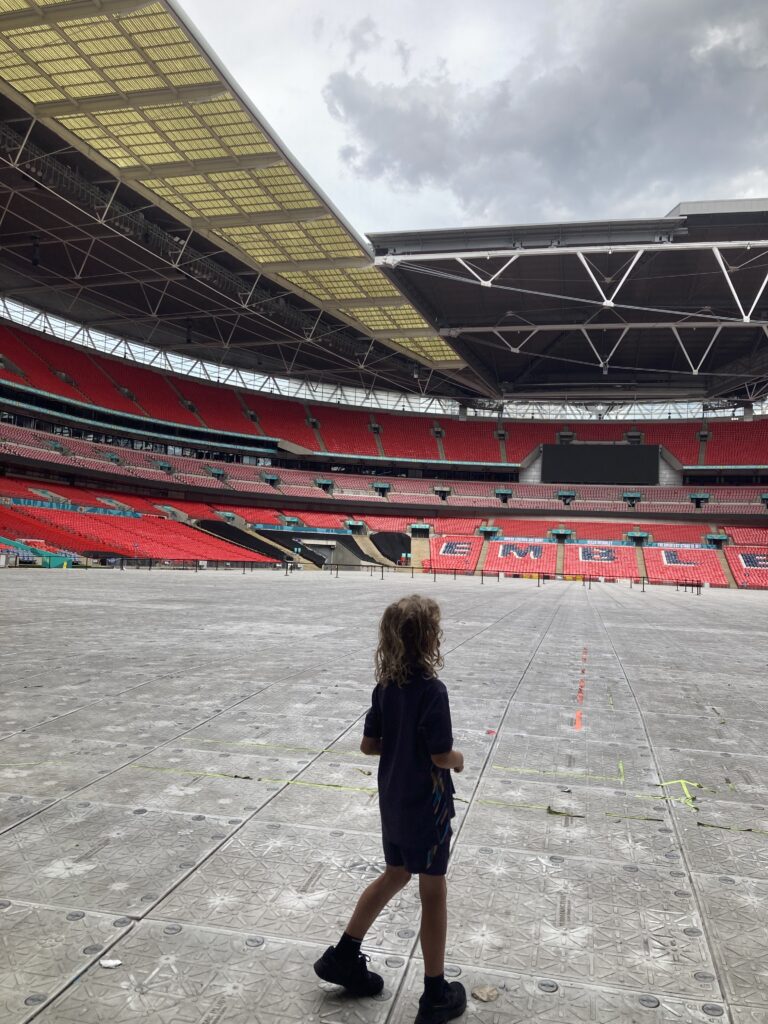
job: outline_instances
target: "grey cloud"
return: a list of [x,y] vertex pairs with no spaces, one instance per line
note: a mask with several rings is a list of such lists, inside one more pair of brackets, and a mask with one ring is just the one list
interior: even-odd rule
[[[469,218],[489,222],[661,214],[680,199],[727,194],[750,183],[765,188],[768,159],[768,6],[761,0],[643,0],[593,0],[580,6],[581,22],[570,31],[552,27],[574,11],[569,0],[552,0],[547,8],[550,24],[534,35],[535,45],[489,85],[462,82],[444,63],[394,84],[372,82],[363,72],[340,71],[330,76],[323,94],[329,110],[345,127],[349,138],[341,157],[362,179],[381,178],[400,189],[444,188],[453,193]],[[503,8],[512,19],[520,14],[521,3]]]
[[346,35],[349,44],[348,57],[350,63],[354,64],[359,56],[372,50],[379,46],[382,40],[377,28],[376,24],[370,16],[366,16],[351,26]]
[[399,61],[403,75],[408,75],[410,71],[412,52],[412,48],[403,39],[396,39],[394,45],[394,51]]

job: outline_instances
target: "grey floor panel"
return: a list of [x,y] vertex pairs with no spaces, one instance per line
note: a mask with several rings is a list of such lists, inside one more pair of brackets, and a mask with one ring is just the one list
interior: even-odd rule
[[[679,1000],[651,991],[626,992],[617,989],[583,985],[539,976],[517,975],[453,963],[447,966],[447,980],[462,982],[467,992],[468,1007],[465,1020],[485,1024],[618,1024],[710,1024],[728,1021],[723,1005],[706,998]],[[415,960],[410,966],[389,1024],[411,1024],[423,985],[423,961]],[[499,996],[487,1003],[472,996],[473,989],[495,988]],[[763,1024],[756,1020],[748,1024]]]
[[112,954],[123,961],[122,967],[108,972],[94,967],[37,1018],[45,1024],[135,1024],[138,1020],[157,1024],[255,1024],[307,1024],[325,1022],[343,1024],[385,1024],[404,971],[404,958],[373,953],[370,966],[385,978],[385,990],[375,999],[354,1000],[345,996],[338,988],[319,984],[310,965],[324,951],[321,945],[144,920],[113,948]]
[[572,707],[562,708],[551,705],[528,704],[514,699],[504,725],[502,734],[519,732],[534,736],[573,738],[577,729],[588,739],[602,742],[645,743],[646,738],[640,713],[624,713],[612,711],[586,709],[575,700]]
[[611,785],[647,790],[659,782],[649,748],[640,744],[592,741],[580,734],[575,738],[531,736],[505,730],[500,737],[491,760],[492,775],[500,774],[512,777],[529,777],[532,781],[554,779],[569,784],[606,786]]
[[700,993],[709,998],[720,998],[715,980],[704,985],[694,976],[703,972],[714,975],[689,879],[679,868],[661,869],[645,866],[523,854],[458,844],[449,871],[451,905],[462,910],[449,920],[447,957],[456,962],[623,988],[659,991],[683,997]]
[[181,706],[168,704],[151,704],[141,701],[131,701],[130,694],[123,700],[105,700],[36,728],[41,735],[61,737],[82,737],[97,736],[104,740],[157,744],[171,739],[205,721],[212,713],[210,707]]
[[[271,714],[245,709],[240,705],[200,726],[183,737],[184,746],[205,749],[220,749],[234,752],[287,754],[309,760],[321,753],[349,728],[349,719],[339,718],[326,718],[280,714]],[[362,734],[362,722],[358,728]]]
[[646,715],[646,724],[653,743],[660,747],[699,750],[710,752],[738,752],[744,754],[763,755],[766,751],[766,741],[764,727],[761,721],[738,718],[725,719],[711,711],[709,715],[693,716],[655,714]]
[[715,961],[721,969],[726,995],[736,1003],[761,1006],[764,1010],[768,1007],[768,881],[740,877],[696,874],[695,883],[712,938]]
[[62,801],[0,837],[0,858],[2,862],[2,886],[6,897],[48,904],[72,906],[107,913],[142,915],[204,856],[218,846],[235,827],[225,819],[119,807],[87,802]]
[[[746,754],[717,751],[694,751],[683,749],[657,748],[656,752],[664,782],[685,779],[702,787],[696,796],[730,802],[760,804],[768,803],[768,757],[759,757]],[[680,789],[667,786],[669,792],[679,797]]]
[[9,735],[47,722],[74,711],[97,698],[84,694],[81,699],[43,692],[33,695],[21,693],[10,693],[6,691],[0,694],[0,736]]
[[681,803],[673,805],[673,811],[689,866],[695,871],[723,875],[738,875],[768,879],[768,810],[765,806],[716,800],[706,794],[696,803],[696,809]]
[[296,758],[190,749],[167,745],[121,769],[106,778],[87,787],[78,794],[79,799],[106,803],[210,815],[245,818],[251,814],[305,767],[306,761]]
[[492,776],[482,781],[474,798],[462,830],[462,840],[472,844],[485,844],[494,847],[640,863],[650,863],[677,860],[680,855],[666,803],[641,799],[634,791],[605,789],[589,786],[571,786]]
[[768,1006],[742,1006],[731,1004],[730,1009],[732,1024],[768,1024]]
[[4,831],[33,814],[41,810],[50,804],[53,798],[35,798],[17,793],[0,792],[0,831]]
[[33,731],[3,739],[0,755],[0,786],[6,789],[38,797],[60,798],[70,794],[147,752],[152,744],[114,743],[78,737],[59,738]]
[[6,1024],[20,1024],[34,1014],[40,1006],[53,998],[72,980],[103,954],[105,948],[127,931],[131,924],[128,918],[117,918],[78,911],[0,899],[0,1019]]
[[[380,837],[254,821],[229,841],[152,912],[152,917],[197,923],[240,931],[255,931],[274,936],[335,944],[348,921],[360,892],[385,868]],[[418,887],[415,881],[389,904],[366,937],[366,948],[409,954],[419,927]]]

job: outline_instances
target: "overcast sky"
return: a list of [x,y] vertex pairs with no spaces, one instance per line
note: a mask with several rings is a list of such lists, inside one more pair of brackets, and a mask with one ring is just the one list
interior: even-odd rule
[[268,122],[339,209],[361,231],[661,215],[681,200],[768,196],[768,0],[377,0],[178,0]]

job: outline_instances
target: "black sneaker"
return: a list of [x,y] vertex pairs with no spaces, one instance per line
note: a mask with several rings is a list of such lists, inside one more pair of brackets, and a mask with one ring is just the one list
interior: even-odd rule
[[342,986],[354,997],[376,996],[382,991],[384,983],[381,976],[366,969],[371,957],[361,953],[351,958],[342,958],[338,956],[334,946],[329,946],[321,958],[314,963],[314,970],[318,977],[325,981]]
[[438,1003],[427,1000],[426,994],[422,995],[419,1001],[419,1010],[414,1024],[443,1024],[463,1014],[466,1009],[466,992],[463,985],[459,982],[446,983],[443,997]]

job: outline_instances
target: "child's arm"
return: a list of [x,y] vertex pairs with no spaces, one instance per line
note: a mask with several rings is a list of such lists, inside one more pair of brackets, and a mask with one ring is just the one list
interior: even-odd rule
[[363,735],[360,747],[363,754],[370,755],[381,755],[381,739]]
[[458,773],[462,772],[464,767],[464,756],[459,750],[454,749],[442,754],[435,754],[431,755],[432,762],[438,767],[445,769],[452,769]]

